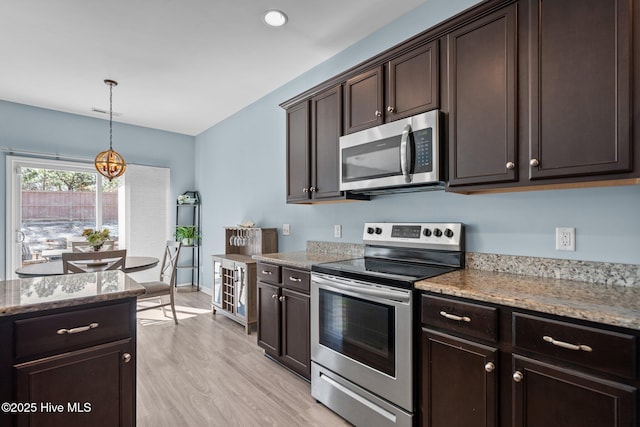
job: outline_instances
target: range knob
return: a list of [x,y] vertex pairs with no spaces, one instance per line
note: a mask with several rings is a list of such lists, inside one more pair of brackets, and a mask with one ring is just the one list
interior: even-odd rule
[[382,234],[382,228],[378,227],[376,227],[375,230],[375,234],[379,235]]
[[436,228],[435,228],[433,232],[433,234],[437,237],[441,237],[443,233],[442,232],[440,229]]
[[454,236],[454,232],[450,229],[446,228],[448,229],[445,229],[444,234],[447,238],[452,238]]
[[368,235],[369,233],[370,235],[374,233],[374,228],[372,227],[368,227],[366,231]]
[[431,230],[429,228],[425,228],[423,231],[423,235],[426,237],[430,237],[432,234]]

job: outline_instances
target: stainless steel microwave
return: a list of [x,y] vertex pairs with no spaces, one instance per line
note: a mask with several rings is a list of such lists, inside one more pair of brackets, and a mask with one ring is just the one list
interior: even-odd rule
[[339,143],[340,157],[340,190],[366,194],[377,194],[389,192],[410,191],[425,189],[440,189],[445,188],[440,175],[439,110],[431,111],[340,137]]

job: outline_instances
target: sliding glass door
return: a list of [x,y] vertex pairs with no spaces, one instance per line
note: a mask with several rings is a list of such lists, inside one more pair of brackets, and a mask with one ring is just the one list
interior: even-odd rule
[[7,259],[7,277],[13,277],[16,269],[29,264],[47,262],[58,260],[64,251],[71,251],[72,241],[84,241],[82,233],[85,228],[109,229],[111,240],[118,241],[119,230],[118,213],[118,189],[122,185],[117,179],[110,182],[97,173],[92,165],[54,160],[22,158],[9,156],[8,160]]

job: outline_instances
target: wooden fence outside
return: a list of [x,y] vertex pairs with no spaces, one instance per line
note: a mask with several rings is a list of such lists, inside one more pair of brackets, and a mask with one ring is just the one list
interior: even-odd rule
[[[94,192],[48,191],[22,191],[22,221],[72,221],[95,220],[96,201]],[[117,192],[112,192],[108,193],[103,193],[103,221],[113,220],[117,220],[118,216],[118,196]]]

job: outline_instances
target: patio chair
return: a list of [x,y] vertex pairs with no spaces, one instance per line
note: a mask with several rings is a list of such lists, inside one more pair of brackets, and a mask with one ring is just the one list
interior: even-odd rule
[[[146,282],[138,283],[145,288],[145,293],[137,297],[138,302],[154,299],[158,299],[160,304],[149,306],[138,306],[137,311],[143,311],[162,307],[164,317],[166,316],[165,307],[170,304],[175,324],[177,325],[178,321],[175,309],[174,295],[175,289],[176,272],[179,252],[181,247],[181,242],[177,242],[169,240],[166,244],[162,264],[160,270],[160,276],[158,281]],[[162,296],[169,295],[169,302],[163,302]]]
[[65,252],[61,254],[63,265],[63,274],[92,272],[110,270],[115,270],[119,269],[124,271],[125,267],[126,253],[126,249],[121,250],[109,251],[75,252]]

